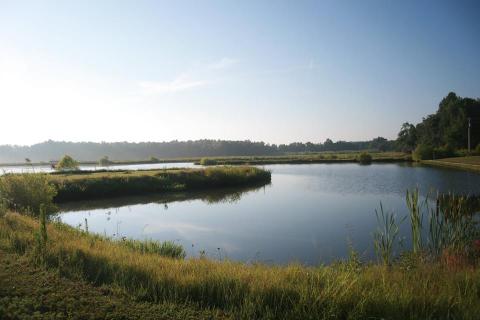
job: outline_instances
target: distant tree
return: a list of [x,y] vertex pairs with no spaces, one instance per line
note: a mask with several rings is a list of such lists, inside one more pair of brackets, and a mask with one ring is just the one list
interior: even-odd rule
[[386,151],[390,149],[391,149],[389,141],[385,138],[381,137],[378,137],[374,139],[369,143],[369,149],[372,149],[382,151]]
[[31,164],[31,159],[27,158],[25,158],[25,161],[27,164]]
[[55,167],[55,169],[60,171],[77,170],[79,169],[79,165],[77,161],[72,158],[72,157],[68,155],[64,155],[60,161],[59,161]]
[[112,164],[112,162],[109,158],[108,156],[103,156],[99,161],[99,165],[102,166],[106,167]]

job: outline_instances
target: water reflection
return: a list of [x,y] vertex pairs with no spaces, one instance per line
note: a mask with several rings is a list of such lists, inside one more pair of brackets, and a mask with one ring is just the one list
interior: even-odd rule
[[251,192],[257,192],[261,190],[265,191],[270,185],[262,185],[238,188],[233,188],[213,189],[205,191],[174,192],[159,194],[153,194],[138,196],[128,196],[116,198],[99,199],[84,201],[69,202],[58,205],[60,213],[90,210],[105,209],[118,209],[118,208],[144,204],[155,204],[162,205],[166,211],[169,207],[169,203],[178,202],[198,200],[210,205],[221,203],[234,203],[240,201],[242,195]]

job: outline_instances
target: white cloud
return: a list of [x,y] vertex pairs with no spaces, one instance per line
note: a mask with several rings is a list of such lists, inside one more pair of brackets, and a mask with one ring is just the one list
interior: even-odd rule
[[194,80],[190,77],[186,75],[180,75],[172,81],[168,82],[150,81],[140,81],[139,85],[143,92],[149,94],[154,94],[173,93],[183,91],[190,89],[207,85],[209,81],[199,80]]
[[239,61],[236,59],[228,58],[224,57],[219,61],[214,63],[209,66],[210,69],[225,69],[230,67],[238,63]]

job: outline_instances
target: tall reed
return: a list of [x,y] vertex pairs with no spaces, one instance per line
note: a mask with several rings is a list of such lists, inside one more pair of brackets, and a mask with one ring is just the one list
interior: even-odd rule
[[[384,265],[389,265],[392,263],[394,254],[394,247],[399,231],[399,226],[396,221],[396,215],[392,212],[385,212],[382,204],[380,201],[380,215],[377,209],[375,211],[377,219],[379,226],[373,235],[374,239],[374,245],[376,253]],[[402,223],[403,219],[399,222]]]
[[419,189],[417,188],[412,191],[406,190],[406,203],[409,210],[409,214],[411,227],[412,247],[414,253],[419,253],[422,249],[422,227],[423,215],[422,206],[419,202]]

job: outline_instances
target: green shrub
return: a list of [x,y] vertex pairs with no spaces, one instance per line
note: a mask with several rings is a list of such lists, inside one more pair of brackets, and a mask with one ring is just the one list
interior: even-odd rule
[[1,198],[2,196],[0,192],[0,218],[4,217],[6,214],[8,208],[7,203],[5,199]]
[[357,157],[357,161],[362,164],[370,164],[372,161],[372,157],[369,153],[363,152]]
[[434,151],[433,155],[435,159],[447,158],[455,156],[455,152],[452,147],[446,146],[442,146],[444,147],[439,147],[434,149]]
[[57,192],[54,186],[49,183],[48,175],[40,173],[25,173],[23,174],[9,174],[3,175],[0,179],[0,194],[3,199],[2,201],[6,202],[10,208],[25,213],[31,214],[36,216],[39,215],[42,205],[44,206],[47,213],[55,212],[55,206],[52,199],[56,196]]
[[215,159],[207,158],[203,158],[200,160],[200,164],[205,166],[216,165],[217,165],[217,161]]
[[109,158],[108,156],[106,156],[102,157],[99,161],[99,165],[102,166],[108,166],[112,164],[113,163]]
[[78,162],[68,155],[65,155],[58,163],[55,168],[57,170],[62,171],[73,170],[77,170],[79,169],[78,165],[79,166]]
[[419,144],[415,149],[412,155],[413,160],[417,161],[424,160],[429,160],[433,159],[434,153],[434,149],[432,146],[425,144]]
[[480,143],[479,143],[474,150],[475,155],[480,155]]

